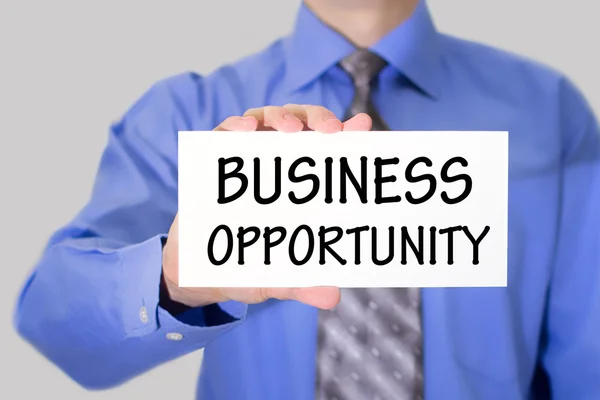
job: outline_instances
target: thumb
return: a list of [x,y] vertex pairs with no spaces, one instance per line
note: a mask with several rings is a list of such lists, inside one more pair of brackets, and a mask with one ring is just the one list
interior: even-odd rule
[[308,287],[306,288],[297,288],[291,290],[291,298],[300,302],[322,309],[330,309],[336,306],[340,300],[340,289],[336,287]]

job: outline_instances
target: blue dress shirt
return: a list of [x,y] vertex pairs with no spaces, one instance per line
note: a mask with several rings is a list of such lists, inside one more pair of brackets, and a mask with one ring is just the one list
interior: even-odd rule
[[[240,115],[249,108],[290,103],[324,105],[341,117],[354,96],[350,80],[335,63],[355,49],[344,38],[323,24],[306,6],[301,6],[293,33],[252,56],[203,76],[195,73],[180,74],[157,83],[112,126],[90,201],[72,221],[55,233],[20,296],[14,322],[21,335],[73,379],[86,388],[99,389],[117,385],[171,359],[205,348],[198,388],[198,399],[307,400],[314,398],[317,309],[292,301],[272,301],[252,306],[231,302],[194,309],[174,317],[158,305],[162,244],[177,210],[177,130],[211,130],[228,116]],[[547,397],[569,400],[600,399],[600,134],[596,119],[582,94],[567,78],[549,68],[499,50],[437,32],[427,7],[422,1],[412,17],[371,48],[388,61],[374,92],[374,102],[393,130],[497,130],[510,131],[508,288],[427,288],[423,292],[425,398],[431,400],[530,399]]]

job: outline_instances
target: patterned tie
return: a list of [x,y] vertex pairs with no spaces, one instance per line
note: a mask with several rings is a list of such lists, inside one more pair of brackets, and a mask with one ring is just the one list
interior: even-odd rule
[[[420,311],[420,291],[415,288],[354,288],[342,290],[340,304],[332,310],[319,312],[316,400],[423,400],[422,359],[422,341]],[[371,82],[387,63],[379,56],[366,50],[358,50],[340,62],[340,66],[352,77],[355,88],[355,96],[346,116],[347,118],[362,112],[369,114],[373,120],[373,130],[389,130],[373,104],[370,93]]]

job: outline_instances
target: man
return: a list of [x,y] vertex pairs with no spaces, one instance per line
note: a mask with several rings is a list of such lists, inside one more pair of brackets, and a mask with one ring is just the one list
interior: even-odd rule
[[[567,79],[552,70],[501,51],[441,34],[435,28],[425,3],[414,0],[304,0],[293,33],[258,54],[204,76],[191,73],[173,77],[156,84],[112,128],[91,199],[84,209],[53,237],[21,295],[15,321],[20,334],[82,386],[93,389],[112,387],[180,355],[206,348],[197,390],[200,399],[452,399],[600,399],[600,135],[596,119],[582,95]],[[345,130],[501,130],[510,132],[509,216],[509,279],[507,288],[356,290],[341,291],[335,288],[281,289],[183,289],[177,287],[177,130],[309,130],[340,134]]]

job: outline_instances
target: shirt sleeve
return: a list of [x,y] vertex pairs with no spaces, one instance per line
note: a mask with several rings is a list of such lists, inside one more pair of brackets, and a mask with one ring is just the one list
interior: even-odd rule
[[559,221],[559,230],[553,275],[549,290],[546,326],[543,335],[542,361],[548,374],[553,399],[600,399],[600,132],[597,120],[577,92],[572,90],[565,100],[568,112],[564,114],[567,121],[577,120],[579,124],[569,123],[569,129],[565,131],[568,136],[565,140],[561,178],[561,204],[562,214]]
[[13,320],[20,335],[79,384],[90,389],[100,389],[115,386],[162,363],[204,347],[209,341],[240,324],[245,319],[246,305],[234,301],[189,310],[175,318],[159,306],[159,297],[162,269],[162,247],[177,210],[177,131],[192,129],[193,118],[208,125],[201,115],[190,112],[202,105],[210,113],[210,104],[203,101],[202,78],[188,75],[169,79],[155,85],[111,128],[108,142],[102,157],[90,200],[75,217],[52,236],[39,261],[22,290]]

